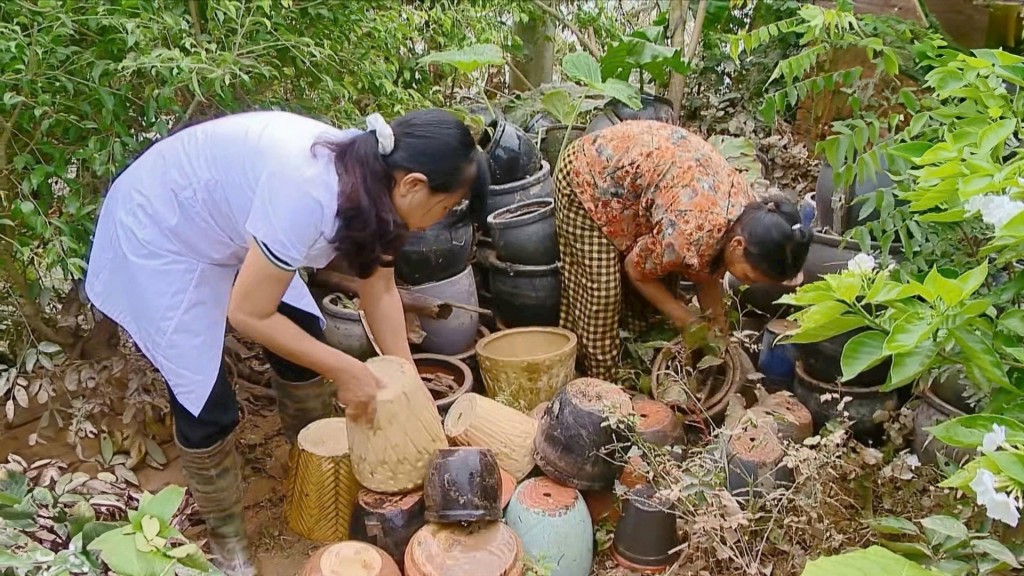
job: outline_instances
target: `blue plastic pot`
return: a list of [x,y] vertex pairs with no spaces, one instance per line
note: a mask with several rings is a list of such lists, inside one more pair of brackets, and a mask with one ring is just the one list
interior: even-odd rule
[[781,335],[795,328],[794,324],[790,321],[782,319],[776,319],[767,324],[763,334],[761,348],[758,363],[758,371],[764,375],[763,385],[767,391],[774,392],[782,390],[791,391],[796,374],[796,368],[797,352],[796,345],[776,342]]

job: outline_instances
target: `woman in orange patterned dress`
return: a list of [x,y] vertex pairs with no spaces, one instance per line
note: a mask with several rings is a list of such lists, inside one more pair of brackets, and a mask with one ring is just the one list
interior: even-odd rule
[[[646,324],[657,310],[681,330],[704,316],[719,332],[726,329],[722,280],[726,270],[743,283],[798,283],[814,231],[802,226],[797,206],[780,198],[758,202],[741,175],[706,141],[679,127],[652,121],[626,121],[574,141],[561,158],[556,173],[556,216],[562,271],[560,325],[578,334],[581,370],[588,376],[615,381],[620,349],[620,325],[634,330]],[[696,285],[701,314],[676,298],[674,287],[665,281],[678,274]]]

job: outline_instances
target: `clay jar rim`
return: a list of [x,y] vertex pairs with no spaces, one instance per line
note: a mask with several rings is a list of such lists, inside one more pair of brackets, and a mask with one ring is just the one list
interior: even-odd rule
[[541,165],[541,169],[534,174],[520,180],[502,184],[491,185],[488,190],[488,196],[496,196],[508,194],[520,191],[534,186],[539,182],[550,176],[550,165],[546,160],[542,160]]
[[487,216],[487,226],[492,231],[499,230],[519,227],[534,223],[552,216],[554,212],[554,198],[539,198],[517,203],[500,209]]
[[[475,348],[476,355],[499,361],[540,361],[556,357],[576,348],[578,344],[578,338],[573,332],[561,328],[536,326],[534,327],[526,327],[512,328],[498,331],[478,341]],[[549,352],[531,356],[514,356],[498,355],[487,351],[488,346],[499,339],[527,333],[545,333],[561,335],[566,337],[566,343],[556,350]]]
[[937,396],[929,387],[924,390],[921,395],[921,398],[923,402],[930,404],[938,410],[951,418],[968,415],[968,414],[946,402]]
[[[727,397],[741,388],[743,384],[743,379],[735,377],[738,367],[735,348],[732,344],[725,349],[722,366],[725,373],[725,384],[720,388],[698,403],[701,409],[699,413],[692,413],[686,412],[685,417],[690,421],[702,420],[715,417],[717,409],[725,406]],[[668,361],[668,356],[673,348],[678,345],[682,345],[684,338],[680,336],[670,342],[668,346],[661,349],[655,359],[651,373],[651,390],[655,400],[660,400],[656,395],[665,365]]]
[[420,372],[420,365],[416,362],[422,360],[426,363],[436,365],[448,365],[454,368],[462,374],[462,385],[453,392],[444,398],[434,401],[434,404],[439,407],[447,407],[454,403],[454,401],[472,389],[474,382],[471,370],[465,363],[453,356],[428,353],[413,354],[413,360],[419,374]]
[[557,262],[546,265],[525,265],[506,262],[498,259],[495,252],[491,251],[480,252],[479,250],[477,256],[481,264],[490,271],[499,271],[511,275],[516,275],[528,277],[541,276],[545,276],[556,270],[561,269],[561,263]]
[[358,310],[345,309],[333,301],[341,296],[348,297],[342,292],[333,292],[323,298],[321,302],[321,306],[324,312],[329,316],[339,319],[357,321],[361,321]]
[[803,369],[802,362],[798,360],[795,364],[797,380],[802,380],[810,387],[853,397],[862,397],[894,394],[897,394],[897,389],[886,391],[882,391],[883,384],[871,387],[856,387],[840,386],[816,380],[807,375]]

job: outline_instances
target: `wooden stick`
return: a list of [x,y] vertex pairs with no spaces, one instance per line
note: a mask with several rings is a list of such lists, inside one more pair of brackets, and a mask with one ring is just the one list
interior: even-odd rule
[[[399,288],[398,289],[404,310],[432,319],[448,319],[454,309],[451,305],[440,300]],[[358,294],[357,281],[350,276],[327,270],[318,270],[311,276],[311,282],[321,285],[332,290],[346,292],[352,294]]]
[[384,355],[375,338],[369,325],[368,320],[363,310],[359,310],[358,313],[362,324],[371,344],[376,352],[380,356]]
[[493,312],[489,310],[475,306],[453,302],[443,302],[443,304],[449,306],[453,308],[460,309],[476,313],[481,315],[490,317],[493,316]]

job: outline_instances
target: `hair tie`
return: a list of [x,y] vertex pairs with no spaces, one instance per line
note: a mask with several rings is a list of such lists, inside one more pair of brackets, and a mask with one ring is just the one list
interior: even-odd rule
[[376,137],[378,141],[378,152],[383,156],[387,156],[394,150],[395,140],[393,131],[389,125],[379,113],[374,113],[367,117],[366,123],[368,130],[376,133]]
[[792,230],[797,231],[801,229],[802,227],[802,223],[797,223],[792,225]]

